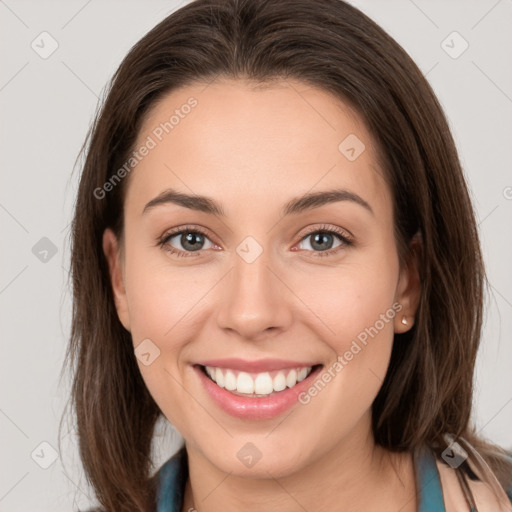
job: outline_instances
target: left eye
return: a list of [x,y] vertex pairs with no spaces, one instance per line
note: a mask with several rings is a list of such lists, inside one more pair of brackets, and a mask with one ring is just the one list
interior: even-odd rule
[[[212,247],[204,247],[205,240],[208,240],[213,247],[213,245],[206,235],[202,232],[190,230],[182,230],[182,231],[166,235],[161,242],[162,246],[171,252],[180,255],[188,256],[187,252],[190,253],[196,252],[201,250],[210,248]],[[181,244],[183,249],[174,247],[171,241],[174,239],[178,239],[178,243]]]
[[[335,249],[348,242],[343,236],[342,236],[332,231],[316,231],[305,236],[301,241],[301,243],[307,240],[313,240],[309,242],[310,248],[315,252],[323,252],[327,251],[331,252],[332,249]],[[341,241],[337,246],[333,247],[334,239],[336,238]]]

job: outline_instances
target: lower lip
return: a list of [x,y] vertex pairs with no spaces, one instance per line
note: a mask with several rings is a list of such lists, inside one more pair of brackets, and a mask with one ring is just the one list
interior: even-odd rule
[[292,387],[265,397],[245,397],[236,395],[225,389],[220,387],[205,374],[199,365],[194,365],[193,367],[200,379],[205,389],[216,404],[227,413],[231,415],[239,418],[255,420],[261,420],[275,418],[290,408],[297,403],[299,394],[309,388],[311,381],[318,375],[324,366],[319,366],[312,371],[307,378]]

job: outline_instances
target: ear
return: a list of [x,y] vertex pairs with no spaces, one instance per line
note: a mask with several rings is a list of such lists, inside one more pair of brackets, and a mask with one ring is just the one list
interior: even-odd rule
[[123,263],[119,245],[117,238],[111,229],[107,228],[103,234],[103,251],[108,264],[111,284],[116,308],[119,319],[126,330],[130,331],[129,313],[128,304],[124,282],[123,267]]
[[422,246],[421,236],[417,233],[413,238],[409,246],[409,252],[407,260],[401,269],[397,289],[395,300],[402,305],[402,309],[395,317],[394,325],[396,333],[403,333],[408,331],[414,324],[417,310],[421,293],[421,284],[419,272]]

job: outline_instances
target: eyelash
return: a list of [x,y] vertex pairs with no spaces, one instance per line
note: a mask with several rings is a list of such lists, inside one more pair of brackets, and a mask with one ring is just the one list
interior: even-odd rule
[[[341,240],[342,244],[336,248],[323,251],[308,251],[314,253],[314,257],[327,257],[343,249],[354,245],[353,239],[344,231],[337,227],[322,225],[322,226],[311,229],[301,237],[300,242],[313,234],[319,233],[336,235]],[[178,250],[168,244],[169,240],[177,235],[194,233],[208,237],[208,233],[201,228],[189,226],[185,226],[173,231],[169,232],[163,235],[158,241],[158,246],[171,254],[180,257],[187,257],[200,256],[201,250],[195,252]]]

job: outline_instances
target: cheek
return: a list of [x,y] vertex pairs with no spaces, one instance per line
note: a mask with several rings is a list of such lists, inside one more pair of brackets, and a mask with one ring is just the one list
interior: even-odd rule
[[[304,398],[305,403],[310,401],[318,418],[327,415],[326,411],[347,407],[353,414],[346,416],[346,421],[352,421],[369,408],[383,381],[387,370],[393,344],[395,318],[400,314],[402,306],[395,301],[396,283],[398,276],[398,263],[394,264],[394,259],[388,258],[384,263],[368,265],[353,265],[349,268],[340,269],[324,279],[314,281],[317,286],[311,286],[313,280],[306,282],[300,294],[322,324],[315,320],[317,332],[322,332],[322,338],[331,350],[330,362],[324,370],[324,377]],[[330,402],[332,407],[326,407],[326,402]],[[325,387],[331,391],[322,392]],[[320,394],[322,398],[316,399]]]
[[188,369],[182,364],[181,357],[189,341],[194,338],[190,321],[194,313],[194,308],[204,291],[204,287],[201,283],[176,269],[171,272],[168,266],[164,267],[160,262],[154,264],[143,254],[132,251],[130,260],[126,262],[126,287],[130,316],[131,335],[135,353],[150,353],[152,361],[148,365],[143,357],[137,356],[137,363],[146,387],[168,420],[181,432],[188,432],[190,419],[187,419],[187,403],[191,399],[184,391],[183,383]]
[[[192,270],[184,268],[170,268],[164,259],[158,258],[158,263],[153,263],[151,259],[133,251],[131,260],[126,262],[126,287],[130,317],[131,329],[134,345],[146,338],[158,340],[161,344],[165,339],[166,349],[171,349],[177,333],[186,325],[207,289],[207,279],[202,279]],[[183,337],[182,331],[179,337]]]
[[379,263],[374,260],[369,264],[361,263],[342,266],[317,273],[313,276],[303,277],[295,280],[294,287],[307,309],[314,313],[315,331],[322,330],[322,338],[339,354],[349,349],[352,341],[357,339],[363,343],[368,338],[378,337],[382,341],[391,341],[393,333],[393,320],[401,306],[395,303],[396,285],[398,277],[398,264],[389,263],[389,258],[387,263]]
[[298,398],[302,408],[298,413],[304,418],[302,435],[308,438],[318,440],[314,444],[319,451],[328,451],[334,440],[342,438],[350,432],[360,431],[364,434],[365,418],[369,418],[369,411],[383,383],[389,363],[393,342],[393,320],[394,310],[390,309],[388,322],[379,319],[380,311],[387,311],[374,304],[374,311],[370,312],[365,308],[352,308],[354,316],[350,318],[340,317],[337,335],[325,340],[333,351],[333,357],[320,374]]

